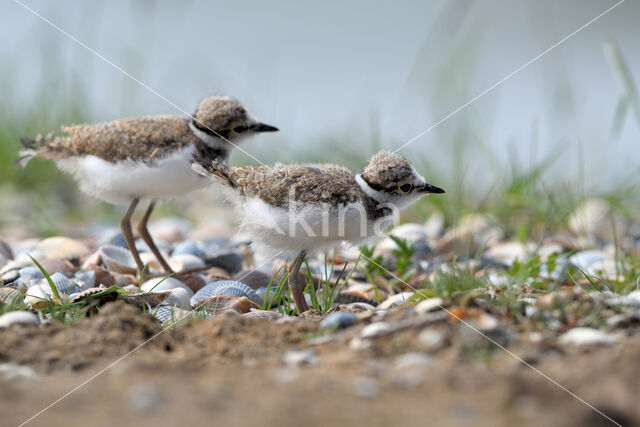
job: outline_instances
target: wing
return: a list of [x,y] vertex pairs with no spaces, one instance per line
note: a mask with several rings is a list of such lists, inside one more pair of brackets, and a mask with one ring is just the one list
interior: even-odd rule
[[233,183],[242,193],[246,197],[257,197],[274,206],[287,206],[290,200],[308,203],[328,203],[342,205],[360,200],[363,195],[359,188],[352,173],[346,169],[331,165],[321,165],[307,164],[284,166],[272,169],[265,167],[242,167],[233,169],[230,177]]

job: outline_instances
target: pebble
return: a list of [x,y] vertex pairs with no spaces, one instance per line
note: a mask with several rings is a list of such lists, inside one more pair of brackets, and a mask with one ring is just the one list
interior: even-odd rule
[[0,363],[0,374],[4,380],[9,381],[16,379],[22,379],[39,380],[40,378],[38,374],[31,368],[27,366],[19,365],[11,363]]
[[362,338],[373,338],[390,333],[393,329],[392,325],[387,322],[375,322],[366,326],[362,329],[360,334]]
[[431,358],[425,354],[416,352],[410,352],[397,357],[395,360],[394,365],[395,369],[413,369],[428,368],[433,366],[433,362]]
[[45,257],[55,259],[64,259],[71,260],[78,259],[90,250],[85,245],[75,240],[65,237],[57,236],[55,237],[51,237],[40,241],[35,249],[42,253]]
[[168,261],[169,266],[174,270],[172,271],[180,272],[182,271],[196,269],[205,267],[205,262],[200,258],[194,255],[190,254],[179,254],[171,257]]
[[174,257],[178,255],[182,255],[186,254],[195,256],[201,259],[205,259],[205,253],[195,241],[188,240],[178,244],[171,253],[172,257]]
[[29,267],[24,267],[19,270],[19,275],[22,276],[29,276],[33,278],[44,278],[44,276],[41,271],[37,268],[32,266],[27,266]]
[[421,331],[418,335],[417,339],[424,347],[428,351],[436,351],[440,349],[444,346],[445,336],[441,331],[436,330],[427,328]]
[[535,245],[530,243],[529,244],[525,244],[518,242],[502,242],[491,247],[486,251],[484,255],[489,258],[499,261],[499,262],[509,266],[513,265],[516,260],[523,262],[527,260],[532,252],[535,250]]
[[445,224],[445,217],[441,212],[437,211],[430,215],[428,219],[424,222],[424,229],[428,239],[436,239],[441,236],[444,230]]
[[242,268],[243,257],[239,250],[220,250],[212,253],[207,257],[206,261],[207,265],[221,268],[230,273],[233,274],[241,270]]
[[393,228],[389,233],[389,234],[406,241],[411,244],[418,242],[425,242],[428,236],[426,231],[423,225],[415,223],[404,223]]
[[3,241],[0,240],[0,255],[2,255],[6,260],[10,260],[13,259],[13,253],[9,245]]
[[368,349],[372,347],[372,343],[370,340],[361,338],[359,337],[355,337],[349,341],[349,347],[351,350],[360,351]]
[[381,310],[385,310],[395,305],[402,304],[406,303],[414,294],[414,292],[402,292],[397,294],[390,296],[378,305],[377,308]]
[[131,409],[143,412],[154,412],[161,408],[163,398],[160,389],[155,385],[144,383],[140,383],[130,387],[127,393],[126,401]]
[[374,378],[368,377],[360,377],[355,379],[354,384],[354,389],[357,396],[362,398],[371,399],[375,398],[379,393],[379,389],[378,382]]
[[442,309],[444,302],[443,298],[437,297],[432,297],[434,298],[429,298],[422,301],[415,306],[415,312],[421,315],[427,313],[431,311]]
[[[576,235],[584,235],[584,234],[605,240],[612,240],[613,236],[611,222],[611,206],[606,200],[598,198],[591,198],[586,200],[580,205],[575,210],[570,216],[568,222],[569,229]],[[616,232],[620,235],[626,234],[623,220],[615,213],[614,218],[616,226]]]
[[356,323],[356,316],[352,312],[348,311],[339,311],[329,315],[322,320],[319,325],[319,328],[323,330],[333,330],[345,328],[352,326]]
[[562,344],[581,346],[586,345],[612,345],[617,343],[618,339],[612,335],[594,328],[584,327],[577,327],[566,332],[559,337],[559,342]]
[[13,324],[34,324],[38,325],[40,322],[38,316],[33,313],[26,311],[14,311],[12,312],[6,313],[0,316],[0,328],[4,328],[9,326]]
[[318,363],[316,355],[316,351],[312,349],[306,349],[304,350],[292,350],[285,353],[283,357],[283,361],[288,365],[296,366],[301,365],[314,365]]
[[[254,269],[246,269],[239,272],[234,275],[233,280],[240,281],[245,284],[256,290],[263,288],[267,288],[271,281],[271,276],[268,274],[262,271]],[[271,287],[273,288],[277,287],[278,283],[274,283]]]

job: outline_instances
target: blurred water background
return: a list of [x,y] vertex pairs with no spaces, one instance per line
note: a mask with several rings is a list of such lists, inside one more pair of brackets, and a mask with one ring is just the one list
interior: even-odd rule
[[[444,117],[616,3],[598,0],[546,1],[334,1],[308,3],[286,0],[278,2],[238,1],[232,2],[125,0],[88,2],[23,0],[25,4],[186,111],[193,112],[199,99],[209,94],[229,94],[239,99],[264,121],[279,127],[280,132],[251,139],[242,148],[262,162],[337,161],[357,171],[379,148],[393,150],[440,121]],[[455,222],[465,210],[489,209],[511,215],[514,203],[523,211],[536,210],[535,198],[548,196],[537,215],[548,214],[548,206],[596,194],[621,202],[636,199],[640,164],[640,108],[632,80],[640,74],[639,34],[640,1],[628,0],[402,150],[431,182],[448,189],[448,196],[425,206],[442,210],[448,222]],[[14,166],[19,137],[55,131],[63,124],[105,121],[127,116],[180,112],[156,95],[11,0],[0,3],[0,94],[0,228],[22,227],[40,234],[56,234],[65,223],[111,220],[123,211],[81,195],[74,183],[47,161],[34,161],[24,171]],[[218,201],[194,197],[164,204],[164,212],[192,216]],[[234,164],[256,164],[254,159],[237,151],[232,159]]]

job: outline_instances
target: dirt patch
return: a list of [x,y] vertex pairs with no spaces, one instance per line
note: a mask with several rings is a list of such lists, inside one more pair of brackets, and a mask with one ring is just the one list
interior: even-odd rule
[[[38,327],[15,326],[0,332],[0,352],[2,361],[33,367],[42,377],[38,380],[22,379],[4,380],[0,392],[0,412],[8,425],[24,421],[105,367],[152,337],[157,336],[92,381],[33,420],[33,424],[52,425],[173,425],[178,424],[253,425],[394,425],[401,421],[403,425],[615,425],[543,376],[501,350],[479,345],[462,324],[447,318],[425,327],[411,328],[369,340],[369,345],[359,349],[354,342],[368,323],[361,320],[354,327],[325,335],[319,332],[316,318],[279,323],[227,315],[192,322],[164,332],[156,320],[132,306],[118,302],[105,305],[100,314],[65,327],[57,324]],[[640,413],[635,401],[640,391],[640,338],[631,334],[619,344],[611,347],[567,348],[530,340],[516,333],[509,349],[540,371],[623,425],[637,425]],[[427,351],[418,336],[425,328],[442,333],[445,344],[436,351]],[[293,366],[283,363],[284,354],[295,349],[313,350],[314,358],[307,364]],[[425,355],[423,363],[400,363],[406,353]],[[389,311],[389,319],[402,319],[402,308]]]

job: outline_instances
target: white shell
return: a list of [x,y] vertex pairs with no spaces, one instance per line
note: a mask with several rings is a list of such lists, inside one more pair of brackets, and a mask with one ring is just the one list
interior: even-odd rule
[[205,267],[206,265],[204,261],[200,258],[194,255],[190,254],[181,254],[173,257],[168,260],[168,264],[174,271],[179,272],[192,269]]
[[136,274],[137,268],[134,259],[128,249],[113,245],[105,245],[99,248],[99,252],[102,260],[108,270],[126,274]]
[[185,284],[179,280],[172,277],[165,278],[163,277],[158,277],[145,281],[140,288],[142,292],[155,292],[175,289],[176,288],[182,288],[187,291],[192,297],[193,293],[189,287]]
[[51,289],[49,285],[43,285],[41,284],[28,288],[25,296],[24,301],[27,305],[31,306],[35,306],[44,303],[49,300],[50,300],[53,294]]
[[181,287],[170,289],[171,294],[167,300],[163,303],[167,305],[173,305],[185,309],[191,309],[190,298],[194,294]]
[[31,312],[23,311],[13,311],[0,316],[0,328],[8,327],[12,324],[22,323],[23,324],[39,324],[40,322],[37,316]]

